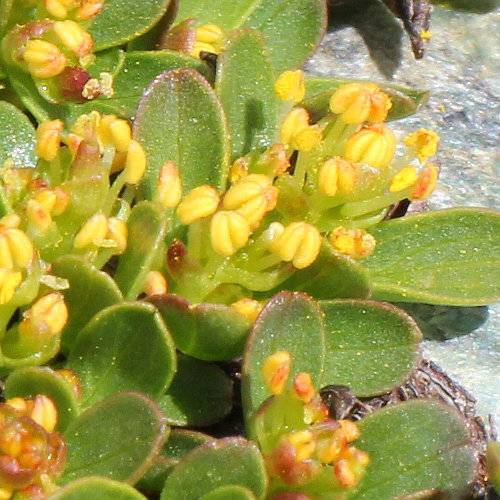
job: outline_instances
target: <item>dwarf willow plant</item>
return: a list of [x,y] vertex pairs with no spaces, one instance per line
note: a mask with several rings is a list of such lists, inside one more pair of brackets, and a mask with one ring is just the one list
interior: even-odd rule
[[[468,491],[477,467],[476,452],[460,415],[436,401],[414,401],[379,410],[357,424],[330,415],[317,390],[329,384],[348,385],[359,398],[383,394],[407,380],[418,360],[421,333],[412,318],[386,301],[455,305],[485,305],[498,298],[499,214],[480,208],[458,208],[388,220],[391,208],[400,201],[427,199],[436,185],[439,167],[434,157],[440,137],[424,128],[405,137],[400,148],[388,122],[414,113],[427,97],[422,91],[306,76],[297,68],[312,52],[324,32],[326,7],[322,0],[204,1],[3,0],[0,6],[0,84],[3,88],[0,109],[0,362],[5,402],[0,405],[0,499],[140,498],[159,494],[162,499],[270,499],[274,500],[427,498],[441,493],[458,499]],[[190,429],[221,421],[232,409],[233,383],[216,362],[242,358],[241,394],[247,436],[216,438]],[[498,449],[490,445],[487,458],[495,481],[498,475]]]

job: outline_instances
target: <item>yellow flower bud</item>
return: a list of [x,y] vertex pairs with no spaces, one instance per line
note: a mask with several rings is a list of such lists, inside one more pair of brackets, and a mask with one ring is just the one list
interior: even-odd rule
[[427,163],[424,167],[422,172],[419,177],[416,186],[408,198],[413,201],[425,199],[432,193],[436,186],[439,173],[439,169],[436,164],[432,163]]
[[2,233],[0,233],[0,268],[9,270],[14,268],[14,263],[11,251],[7,237]]
[[131,138],[129,145],[124,168],[125,182],[129,184],[137,184],[142,178],[145,172],[147,160],[146,159],[146,155],[141,145],[135,140]]
[[274,87],[276,95],[282,100],[286,101],[290,101],[294,103],[300,102],[305,97],[305,87],[304,74],[300,69],[295,71],[286,71],[281,74],[276,81]]
[[18,228],[18,225],[19,227],[21,221],[20,217],[16,214],[10,214],[5,216],[0,219],[0,232],[5,230],[8,229]]
[[56,187],[52,191],[55,195],[55,202],[51,210],[52,215],[56,216],[61,215],[65,211],[69,204],[70,200],[69,194],[60,188]]
[[214,214],[219,204],[219,195],[214,187],[207,185],[199,186],[190,191],[181,202],[177,208],[177,214],[182,223],[187,225],[197,220]]
[[340,114],[344,122],[350,124],[360,124],[366,121],[373,122],[380,122],[385,120],[388,112],[392,105],[388,95],[383,92],[373,83],[350,83],[342,86],[331,95],[330,102],[330,108],[333,113]]
[[67,59],[57,46],[44,40],[35,39],[27,41],[25,51],[23,56],[27,64],[28,70],[30,74],[37,78],[49,78],[59,75],[65,68],[67,63]]
[[193,48],[190,53],[191,56],[198,58],[200,58],[201,51],[202,52],[206,52],[210,53],[217,54],[220,52],[214,45],[208,43],[195,41]]
[[97,213],[87,220],[74,239],[74,247],[77,248],[82,249],[91,245],[100,246],[106,236],[108,229],[108,221],[105,215],[101,213]]
[[0,268],[0,305],[7,304],[11,300],[22,281],[22,277],[21,272],[12,270],[10,269]]
[[404,140],[406,146],[414,150],[418,158],[422,162],[424,162],[436,153],[438,144],[440,139],[439,135],[435,131],[424,129],[422,128],[408,135]]
[[117,255],[121,254],[125,251],[127,246],[128,230],[127,226],[125,221],[116,217],[110,217],[107,222],[108,223],[108,227],[106,235],[106,238],[111,240],[115,243],[115,247],[114,253]]
[[[3,238],[7,242],[11,257],[11,259],[18,267],[23,268],[27,267],[33,259],[34,253],[34,248],[29,238],[22,230],[16,229],[8,229],[0,233],[1,240]],[[0,267],[9,267],[0,264]]]
[[290,373],[292,361],[290,353],[287,351],[278,351],[267,358],[264,362],[262,370],[263,377],[267,387],[273,395],[277,395],[282,393]]
[[167,161],[162,167],[159,174],[159,180],[158,182],[156,196],[164,208],[171,208],[178,205],[182,196],[182,185],[180,176],[176,164],[172,161]]
[[318,255],[321,247],[321,236],[318,230],[313,226],[305,222],[293,222],[288,226],[277,240],[272,243],[272,247],[284,262],[291,262],[298,269],[302,269],[307,267],[312,264]]
[[359,429],[355,422],[347,420],[338,420],[342,430],[346,438],[347,442],[351,442],[357,440],[361,434]]
[[339,459],[334,466],[334,472],[335,476],[341,485],[346,488],[352,488],[358,484],[370,459],[368,454],[358,449],[353,446],[349,446],[340,452]]
[[44,206],[34,199],[32,199],[27,202],[26,207],[26,215],[29,222],[31,224],[39,230],[42,234],[46,233],[52,223],[52,218],[48,210]]
[[51,292],[36,301],[31,308],[23,314],[23,319],[19,325],[19,332],[21,336],[53,336],[59,334],[66,324],[68,317],[68,312],[63,295],[59,292]]
[[339,226],[330,233],[330,241],[336,252],[355,258],[364,258],[372,254],[375,249],[376,241],[374,237],[363,229],[349,229]]
[[90,34],[82,28],[81,28],[79,24],[71,20],[65,20],[63,21],[58,21],[54,22],[53,27],[54,33],[65,47],[72,52],[79,58],[80,58],[92,52],[93,44],[93,40]]
[[165,277],[161,272],[157,271],[149,271],[146,276],[145,281],[143,287],[144,293],[149,297],[155,295],[160,295],[168,293],[168,283]]
[[321,192],[328,196],[333,196],[337,193],[338,173],[338,167],[336,159],[330,157],[320,168],[318,174],[318,186]]
[[114,146],[120,152],[126,152],[129,148],[131,140],[131,130],[130,126],[126,120],[120,119],[116,119],[109,124],[109,128]]
[[36,146],[36,152],[38,156],[45,160],[50,161],[56,157],[59,151],[62,134],[64,127],[62,120],[53,120],[51,121],[43,122],[37,127],[36,136],[37,141]]
[[231,306],[250,321],[253,323],[257,318],[263,308],[262,303],[256,300],[248,298],[245,298],[231,304]]
[[389,190],[392,192],[398,192],[403,190],[413,185],[417,180],[417,174],[416,169],[411,164],[405,167],[394,176],[389,186]]
[[232,255],[246,244],[250,235],[250,228],[248,223],[242,215],[234,211],[221,211],[215,213],[211,221],[210,232],[211,243],[213,248],[216,253],[227,256]]
[[281,142],[289,146],[293,149],[301,151],[310,151],[319,143],[322,138],[322,133],[318,125],[309,125],[309,113],[303,108],[294,108],[286,117],[281,127]]
[[104,0],[82,0],[80,3],[80,7],[77,8],[74,13],[74,17],[76,21],[83,21],[88,20],[96,16],[102,9],[104,5]]
[[54,17],[60,19],[65,19],[68,13],[65,4],[59,0],[45,0],[45,7],[49,14]]
[[293,386],[295,393],[299,398],[302,402],[308,403],[312,399],[316,392],[312,383],[311,375],[305,372],[301,372],[294,377],[293,382]]
[[204,24],[196,29],[196,41],[211,44],[217,43],[222,41],[224,37],[224,33],[220,27],[214,24]]
[[56,406],[51,399],[44,395],[37,395],[34,400],[31,412],[29,416],[38,424],[48,432],[53,432],[57,424],[58,414]]
[[295,459],[297,461],[307,460],[311,458],[315,450],[316,446],[316,441],[312,432],[308,430],[302,430],[293,432],[288,436],[288,440],[294,447],[296,452]]
[[384,168],[391,162],[394,156],[396,148],[396,141],[393,132],[382,123],[373,123],[358,131],[349,138],[346,144],[344,154],[347,159],[355,163],[358,162],[366,163],[377,168]]

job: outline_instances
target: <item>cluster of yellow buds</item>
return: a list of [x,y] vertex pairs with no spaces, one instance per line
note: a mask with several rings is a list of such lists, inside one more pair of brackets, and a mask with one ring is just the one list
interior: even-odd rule
[[63,437],[58,433],[54,431],[57,421],[57,410],[54,404],[47,396],[37,395],[33,400],[20,398],[14,398],[0,404],[0,449],[1,453],[0,468],[0,498],[10,499],[15,494],[28,494],[29,498],[43,498],[55,488],[55,480],[62,472],[66,456],[66,447]]
[[280,491],[284,483],[286,487],[284,491],[292,491],[306,495],[308,491],[308,484],[314,481],[320,481],[327,489],[329,484],[333,491],[338,492],[339,488],[352,488],[357,485],[369,463],[369,455],[350,444],[361,436],[356,423],[346,420],[334,420],[328,417],[328,408],[323,404],[319,395],[313,385],[310,375],[306,373],[298,373],[289,384],[292,361],[290,354],[286,351],[279,351],[267,358],[263,365],[263,374],[264,380],[273,397],[262,405],[255,419],[255,431],[264,455],[271,479],[270,489],[276,493],[273,498],[280,498]]
[[205,52],[215,54],[219,54],[222,50],[225,40],[225,36],[223,30],[218,26],[214,24],[205,24],[195,29],[194,44],[190,54],[196,57],[200,57],[201,52]]

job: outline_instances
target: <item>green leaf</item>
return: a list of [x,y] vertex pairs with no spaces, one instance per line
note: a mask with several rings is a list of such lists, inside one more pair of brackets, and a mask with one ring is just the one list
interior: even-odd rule
[[87,410],[71,423],[64,433],[68,451],[67,461],[64,473],[60,481],[64,484],[76,479],[92,475],[98,475],[133,484],[141,477],[158,452],[166,435],[167,428],[160,410],[152,400],[141,394],[132,392],[115,394]]
[[314,51],[321,38],[326,27],[326,9],[325,2],[321,0],[234,0],[229,3],[225,0],[183,0],[180,4],[179,12],[176,22],[189,18],[196,18],[199,24],[214,23],[220,26],[224,30],[229,30],[248,27],[261,31],[266,40],[266,44],[269,49],[273,66],[277,72],[295,68],[301,65]]
[[499,494],[500,490],[500,442],[490,441],[487,446],[486,457],[486,462],[488,474],[495,489]]
[[206,494],[201,497],[201,500],[255,500],[256,498],[252,491],[249,489],[241,486],[235,485],[226,485],[217,488]]
[[263,459],[256,445],[242,438],[227,438],[201,445],[187,455],[183,461],[179,463],[168,477],[161,495],[160,500],[198,500],[211,491],[224,485],[237,485],[250,489],[258,499],[263,499],[266,491],[267,479]]
[[162,448],[159,455],[155,459],[151,466],[140,480],[137,486],[143,489],[149,489],[155,491],[162,491],[166,479],[176,465],[190,452],[198,446],[214,440],[211,436],[195,431],[174,428],[171,432],[169,438]]
[[34,167],[36,164],[35,143],[36,145],[35,130],[32,124],[26,115],[13,105],[4,101],[0,101],[0,167],[9,158],[13,159],[15,167]]
[[134,206],[127,221],[128,233],[127,249],[120,257],[119,263],[114,278],[116,282],[124,294],[125,298],[131,300],[136,298],[141,294],[146,275],[156,263],[158,257],[164,248],[163,242],[167,228],[168,219],[164,210],[151,202],[145,201]]
[[69,280],[69,288],[62,291],[69,314],[69,319],[62,333],[62,347],[66,352],[70,351],[80,330],[100,311],[106,307],[122,301],[123,297],[115,282],[108,274],[100,271],[80,257],[68,255],[58,259],[52,263],[52,273],[56,276]]
[[111,47],[120,45],[148,31],[163,15],[167,10],[170,0],[145,0],[138,2],[131,0],[107,0],[104,4],[104,8],[93,20],[89,30],[94,40],[94,50],[99,51]]
[[370,275],[363,266],[351,258],[335,253],[330,244],[323,244],[319,255],[313,264],[304,269],[297,270],[278,287],[282,290],[303,291],[318,300],[326,300],[334,298],[368,298],[371,290]]
[[182,355],[177,358],[178,364],[176,374],[166,394],[159,400],[159,404],[170,425],[183,426],[207,426],[222,420],[231,410],[233,393],[232,382],[217,365]]
[[223,106],[227,118],[231,140],[232,156],[233,160],[244,155],[257,148],[268,146],[277,141],[277,98],[274,92],[274,78],[269,57],[262,36],[257,32],[247,29],[238,31],[232,35],[218,59],[215,89]]
[[192,304],[181,296],[167,295],[151,296],[148,300],[154,304],[160,312],[174,339],[177,348],[185,354],[207,361],[224,360],[233,358],[241,355],[250,329],[250,323],[246,318],[231,307],[221,304]]
[[58,420],[57,429],[63,431],[68,425],[78,414],[78,405],[74,391],[71,385],[60,375],[48,367],[29,367],[16,370],[11,373],[5,382],[4,393],[5,400],[15,397],[29,397],[33,398],[39,394],[47,395],[56,405],[58,412]]
[[90,498],[93,500],[147,500],[147,497],[144,496],[131,486],[125,483],[97,476],[91,476],[78,479],[57,490],[54,494],[48,496],[46,500],[89,500]]
[[146,88],[156,76],[166,71],[186,67],[191,68],[201,73],[209,79],[210,73],[207,66],[198,59],[172,51],[146,51],[125,53],[125,62],[115,77],[113,83],[114,94],[111,98],[101,97],[89,102],[81,104],[69,104],[67,120],[73,122],[82,114],[95,109],[103,113],[112,113],[130,119],[134,117],[139,100]]
[[3,0],[0,4],[0,39],[3,38],[9,19],[11,10],[13,4],[13,0]]
[[148,159],[148,169],[143,179],[142,185],[145,197],[151,200],[155,192],[160,169],[165,162],[170,160],[175,162],[179,170],[183,187],[185,193],[202,184],[210,184],[219,189],[225,187],[228,165],[229,148],[225,118],[220,103],[210,85],[201,75],[189,68],[165,72],[156,78],[148,88],[140,101],[133,133],[145,149]]
[[358,422],[362,435],[356,442],[356,447],[370,454],[370,462],[365,475],[355,490],[348,495],[349,500],[389,500],[423,490],[438,490],[444,493],[447,498],[464,498],[474,477],[477,460],[464,422],[460,415],[453,409],[435,401],[414,400],[382,409]]
[[244,413],[247,419],[257,410],[264,400],[271,395],[266,386],[262,373],[262,365],[268,357],[278,351],[285,350],[291,354],[292,360],[292,373],[307,372],[311,375],[314,384],[318,384],[322,377],[325,354],[325,334],[322,314],[317,303],[304,294],[284,291],[271,299],[263,309],[256,321],[247,343],[244,356],[242,370],[242,393]]
[[[359,80],[352,80],[322,77],[306,77],[306,95],[300,106],[305,107],[310,113],[313,121],[317,121],[329,113],[329,101],[332,94],[343,84],[355,82],[366,83]],[[388,121],[400,119],[416,113],[427,103],[430,94],[429,91],[410,89],[384,83],[378,83],[379,88],[389,95],[391,99],[392,105],[387,118]]]
[[482,208],[455,208],[405,217],[383,222],[369,229],[377,241],[376,252],[362,262],[370,272],[374,284],[373,298],[380,300],[456,305],[484,305],[497,301],[500,295],[500,213]]
[[421,334],[417,326],[410,316],[392,305],[360,300],[320,301],[320,306],[324,314],[326,336],[326,351],[322,384],[348,385],[358,397],[372,396],[389,391],[395,386],[405,383],[418,359]]
[[139,391],[156,399],[163,395],[173,378],[176,368],[175,347],[158,311],[150,304],[142,303],[115,304],[103,310],[79,333],[68,359],[67,367],[75,371],[80,377],[82,388],[81,404],[84,409],[117,391]]

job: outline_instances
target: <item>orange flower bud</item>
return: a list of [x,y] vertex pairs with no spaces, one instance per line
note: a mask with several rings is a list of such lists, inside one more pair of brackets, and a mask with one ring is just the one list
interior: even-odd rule
[[231,306],[250,321],[254,323],[264,306],[259,301],[248,298],[245,298],[231,304]]
[[312,399],[316,392],[312,383],[309,373],[301,372],[294,377],[293,382],[293,388],[296,394],[302,401],[307,403]]
[[436,164],[432,163],[427,163],[424,167],[422,172],[419,177],[416,185],[409,197],[410,200],[421,200],[425,199],[432,193],[436,186],[439,173],[439,169]]
[[311,458],[315,450],[316,446],[316,442],[314,436],[312,432],[308,430],[303,430],[299,431],[293,432],[288,436],[288,440],[295,449],[296,453],[295,456],[295,460],[298,461],[307,460]]
[[168,285],[167,281],[165,277],[161,272],[157,271],[149,271],[146,277],[143,288],[145,293],[149,297],[155,295],[159,295],[166,294],[168,290]]
[[278,351],[267,358],[264,362],[262,370],[263,376],[267,387],[275,396],[282,393],[290,373],[291,365],[292,361],[290,353],[286,351]]
[[330,233],[330,242],[336,251],[342,254],[347,255],[353,258],[364,258],[370,255],[375,250],[376,242],[374,237],[363,229],[347,229],[341,226],[339,226]]

